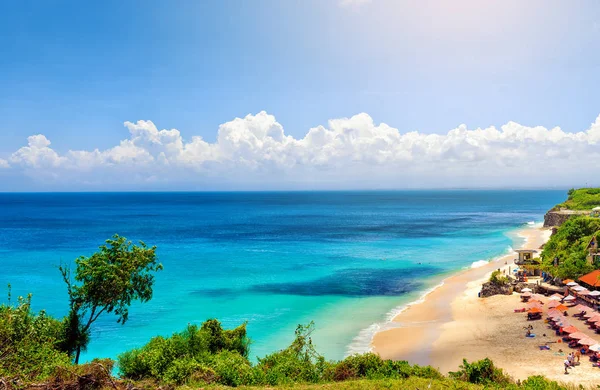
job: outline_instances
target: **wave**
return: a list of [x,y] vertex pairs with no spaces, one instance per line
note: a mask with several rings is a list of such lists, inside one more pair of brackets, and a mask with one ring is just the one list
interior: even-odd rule
[[346,356],[370,352],[373,350],[372,341],[376,333],[390,329],[401,327],[402,323],[392,321],[394,318],[412,306],[424,302],[425,298],[434,291],[444,285],[444,281],[441,281],[439,284],[423,292],[419,298],[406,304],[395,307],[386,314],[385,321],[374,323],[363,329],[359,333],[348,346],[346,352]]
[[488,264],[489,264],[489,261],[485,260],[479,260],[474,262],[473,262],[470,267],[470,268],[474,269],[475,268],[479,268]]
[[[420,297],[416,300],[403,305],[398,306],[388,312],[385,317],[385,321],[374,323],[363,329],[359,333],[348,346],[346,352],[346,356],[371,352],[373,349],[372,342],[376,333],[394,328],[403,327],[402,323],[393,321],[395,317],[412,306],[423,302],[427,296],[437,289],[444,285],[445,278],[437,285],[423,292]],[[472,263],[470,268],[477,268],[486,265],[491,262],[496,261],[502,257],[513,252],[513,247],[509,245],[504,253],[497,256],[489,260],[479,260]]]

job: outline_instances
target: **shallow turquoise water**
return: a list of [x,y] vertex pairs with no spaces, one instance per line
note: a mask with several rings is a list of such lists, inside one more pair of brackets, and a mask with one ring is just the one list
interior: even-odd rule
[[142,345],[155,335],[166,335],[182,329],[187,323],[198,323],[215,316],[229,328],[248,320],[248,331],[253,340],[252,355],[259,356],[284,347],[291,341],[296,324],[314,320],[317,327],[314,339],[318,349],[328,358],[342,358],[348,351],[363,348],[369,341],[357,337],[363,329],[383,320],[391,310],[416,298],[433,283],[435,277],[505,253],[512,242],[508,232],[530,221],[541,221],[545,211],[565,198],[565,191],[539,191],[449,191],[202,193],[126,193],[0,194],[0,285],[12,283],[14,296],[33,293],[34,307],[47,309],[53,315],[64,315],[67,307],[66,292],[56,266],[62,262],[72,262],[78,255],[89,255],[108,237],[116,233],[157,246],[160,259],[166,269],[157,276],[154,298],[147,304],[137,304],[130,310],[130,319],[125,326],[118,325],[112,316],[104,316],[94,329],[93,340],[84,358],[113,357],[128,349]]

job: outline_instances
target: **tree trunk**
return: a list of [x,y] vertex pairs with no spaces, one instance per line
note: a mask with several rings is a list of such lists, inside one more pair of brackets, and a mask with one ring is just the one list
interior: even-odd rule
[[78,365],[80,354],[81,348],[82,347],[78,346],[76,351],[75,364],[76,365]]

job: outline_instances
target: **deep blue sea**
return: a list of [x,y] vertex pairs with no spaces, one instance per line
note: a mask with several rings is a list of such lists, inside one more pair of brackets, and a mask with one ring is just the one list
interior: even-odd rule
[[566,191],[457,191],[174,193],[0,193],[0,302],[6,302],[5,286],[10,282],[14,296],[32,293],[34,309],[46,309],[51,315],[64,316],[67,309],[66,289],[57,268],[60,263],[72,263],[77,256],[92,254],[103,241],[115,233],[156,246],[165,270],[157,275],[153,300],[144,304],[136,304],[131,308],[129,321],[122,327],[111,314],[101,317],[93,331],[92,341],[83,358],[114,357],[126,350],[143,345],[154,335],[167,335],[181,330],[189,323],[200,323],[209,318],[218,318],[228,328],[247,322],[252,344],[252,356],[261,356],[284,347],[291,342],[296,324],[314,321],[317,329],[313,338],[318,350],[328,358],[341,358],[349,351],[358,351],[368,346],[370,334],[364,330],[386,320],[389,313],[415,299],[434,284],[440,276],[505,253],[516,239],[510,232],[530,222],[541,222],[545,211],[566,197]]

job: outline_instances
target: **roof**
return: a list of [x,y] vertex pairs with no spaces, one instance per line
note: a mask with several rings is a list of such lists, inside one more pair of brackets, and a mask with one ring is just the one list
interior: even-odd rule
[[579,278],[579,282],[580,281],[589,285],[593,287],[600,287],[600,270],[596,270],[583,276]]
[[515,250],[515,252],[520,253],[524,252],[528,252],[537,253],[537,250],[533,249],[518,249],[520,250]]
[[599,232],[595,232],[597,233],[594,233],[588,242],[587,247],[586,245],[586,249],[590,249],[589,248],[591,245],[593,241],[597,241],[596,239]]

